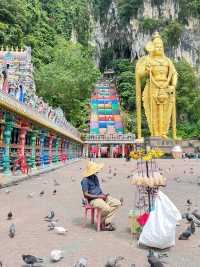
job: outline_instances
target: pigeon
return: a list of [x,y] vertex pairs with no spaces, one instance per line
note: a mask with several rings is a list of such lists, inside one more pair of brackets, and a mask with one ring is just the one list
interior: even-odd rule
[[86,267],[88,262],[89,261],[85,258],[83,257],[81,258],[80,258],[78,262],[73,266],[75,267]]
[[195,223],[196,222],[192,221],[190,227],[187,228],[190,229],[191,229],[192,234],[194,234],[196,229],[195,228]]
[[9,194],[11,191],[12,190],[6,189],[5,192],[7,194]]
[[155,253],[151,248],[149,251],[148,257],[147,255],[148,261],[151,267],[164,267],[163,263],[158,259],[162,257],[165,256],[163,257],[165,257],[168,255],[164,253],[163,256],[159,255],[161,254]]
[[55,226],[54,229],[57,234],[64,235],[67,231],[65,228],[60,226],[58,227]]
[[149,263],[151,267],[164,267],[164,264],[154,255],[150,255],[146,256],[148,257],[148,263]]
[[57,191],[58,190],[54,190],[52,194],[55,195],[56,195]]
[[116,171],[115,173],[113,173],[114,178],[117,174]]
[[57,223],[55,221],[51,221],[49,225],[48,226],[49,230],[48,228],[49,231],[54,230],[55,227]]
[[192,203],[190,199],[187,199],[187,203],[188,205],[192,205]]
[[122,196],[120,199],[121,204],[122,206],[124,202],[124,198]]
[[30,255],[22,255],[22,258],[24,262],[28,265],[32,265],[31,266],[35,264],[36,263],[42,263],[43,261],[43,259]]
[[60,185],[56,180],[55,178],[54,182],[54,186],[59,186]]
[[115,257],[110,257],[107,261],[105,265],[105,267],[115,267],[119,266],[119,262],[125,259],[123,258],[125,257],[117,256]]
[[195,217],[192,213],[190,216],[192,219],[192,220],[194,223],[195,224],[199,227],[200,227],[200,220],[196,218],[196,215]]
[[55,216],[55,215],[54,211],[50,211],[46,217],[43,217],[48,221],[52,221],[52,220]]
[[9,229],[9,237],[12,238],[15,236],[16,228],[15,230],[15,225],[13,224],[12,223]]
[[35,193],[29,193],[27,196],[27,197],[32,198],[33,198],[34,194]]
[[178,183],[182,182],[180,181],[182,180],[178,177],[175,177],[174,180]]
[[57,262],[64,258],[63,256],[63,252],[60,250],[53,250],[52,252],[51,250],[50,258],[52,262]]
[[185,231],[180,234],[179,239],[180,240],[188,240],[191,235],[192,235],[192,231],[191,227],[192,226],[188,227]]
[[71,176],[71,181],[73,182],[77,181],[72,177]]
[[40,196],[43,196],[44,195],[44,191],[43,189],[40,193]]
[[193,215],[199,220],[200,220],[200,214],[199,214],[195,211],[193,211],[192,214]]
[[12,219],[13,215],[11,211],[10,211],[7,216],[7,219],[10,220]]
[[186,218],[188,222],[191,222],[193,220],[193,216],[190,215],[192,214],[186,213]]

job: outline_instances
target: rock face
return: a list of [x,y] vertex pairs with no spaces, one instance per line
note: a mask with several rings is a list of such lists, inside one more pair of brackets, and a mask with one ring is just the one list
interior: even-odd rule
[[[158,30],[161,34],[167,38],[165,49],[168,56],[176,59],[185,58],[188,62],[194,66],[198,65],[199,59],[200,31],[198,18],[189,16],[182,15],[183,11],[185,12],[180,0],[110,0],[112,1],[107,0],[110,4],[103,14],[94,15],[93,6],[90,6],[91,12],[90,20],[91,30],[90,43],[95,47],[96,53],[96,62],[98,66],[101,64],[105,57],[111,57],[115,58],[122,57],[129,57],[133,60],[136,59],[144,54],[144,47],[147,42],[154,31]],[[135,4],[140,2],[139,6],[134,9],[128,20],[124,23],[120,14],[119,2],[129,2]]]

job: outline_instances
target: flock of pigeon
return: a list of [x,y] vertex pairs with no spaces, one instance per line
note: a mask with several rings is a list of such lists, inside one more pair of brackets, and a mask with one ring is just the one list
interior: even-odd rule
[[[58,234],[60,235],[64,235],[67,233],[67,229],[61,226],[57,226],[58,219],[55,218],[55,213],[52,209],[44,218],[45,221],[48,222],[48,231],[54,231]],[[44,261],[44,259],[37,257],[33,255],[21,255],[22,259],[26,265],[28,267],[34,267],[36,263],[37,264],[42,264]],[[50,256],[50,261],[55,263],[60,261],[64,258],[63,251],[56,249],[51,251]],[[9,234],[8,234],[10,238],[14,238],[15,237],[16,229],[16,224],[12,223],[9,228]],[[83,257],[73,266],[76,267],[86,267],[87,265],[87,259]],[[7,215],[7,220],[10,220],[9,221],[13,219],[14,215],[10,210]],[[29,193],[26,197],[32,198],[34,195],[34,193]],[[44,190],[42,190],[39,194],[41,198],[45,193]],[[54,185],[59,187],[59,183],[55,180],[54,179]],[[55,188],[51,194],[56,195],[57,191]],[[8,189],[7,189],[4,191],[8,194],[12,191]],[[0,267],[3,267],[3,264],[0,260]]]
[[[195,228],[200,226],[200,214],[195,210],[191,211],[192,202],[189,198],[187,201],[187,208],[188,206],[187,212],[182,215],[181,217],[187,221],[189,225],[179,236],[179,240],[188,240],[195,232]],[[55,213],[52,209],[44,218],[47,223],[48,231],[53,231],[60,235],[64,235],[69,231],[62,226],[57,226],[58,219],[55,218]],[[164,257],[168,257],[166,253],[158,253],[151,249],[150,250],[147,256],[147,260],[151,267],[164,267],[165,262],[161,259]],[[27,267],[33,267],[37,265],[35,264],[40,264],[41,267],[44,262],[44,259],[37,257],[33,255],[21,255],[22,259]],[[119,267],[124,258],[120,256],[110,257],[107,261],[104,266],[107,267]],[[50,254],[50,261],[54,263],[61,261],[64,257],[64,251],[58,250],[53,250]],[[88,258],[82,257],[75,263],[74,267],[86,267],[88,264]],[[13,222],[9,228],[9,237],[14,239],[16,231],[16,226]],[[108,175],[107,179],[111,179],[117,176],[117,169],[112,170],[111,166],[109,166]],[[14,216],[11,210],[7,215],[7,219],[10,221]],[[54,185],[59,186],[60,184],[54,179]],[[39,195],[41,197],[46,193],[42,190]],[[34,193],[29,193],[28,197],[32,198],[34,195]],[[51,194],[56,195],[57,191],[55,188]],[[102,178],[101,181],[103,183],[108,181]],[[129,267],[137,267],[134,263]],[[71,181],[74,183],[75,179],[71,177]],[[0,267],[4,267],[1,261],[0,262]],[[173,167],[168,169],[169,173],[174,166]],[[7,189],[6,192],[8,193],[11,191]],[[127,178],[128,179],[130,178],[130,174]],[[191,167],[191,173],[193,170]],[[159,170],[162,171],[162,169]]]

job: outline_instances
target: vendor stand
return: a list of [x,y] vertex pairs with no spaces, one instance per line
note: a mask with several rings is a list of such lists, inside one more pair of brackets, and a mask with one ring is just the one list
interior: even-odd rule
[[130,152],[130,157],[137,161],[137,167],[131,178],[131,184],[136,185],[135,202],[135,207],[134,211],[130,211],[129,216],[131,220],[131,233],[136,235],[140,233],[142,228],[145,224],[148,218],[150,212],[154,207],[154,200],[160,186],[166,186],[166,180],[163,176],[159,171],[158,165],[156,159],[161,157],[165,154],[160,150],[150,150],[145,153],[143,149],[139,148],[141,149],[134,151]]

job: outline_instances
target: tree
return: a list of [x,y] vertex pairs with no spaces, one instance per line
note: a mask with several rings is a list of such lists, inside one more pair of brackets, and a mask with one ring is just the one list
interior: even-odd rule
[[93,85],[98,77],[100,73],[95,67],[91,55],[91,51],[79,44],[75,44],[66,41],[62,38],[58,38],[57,43],[53,48],[49,49],[49,53],[52,57],[51,63],[41,66],[37,71],[36,76],[36,83],[39,94],[54,107],[60,106],[64,111],[67,119],[72,122],[75,126],[80,127],[83,121],[87,120],[86,112],[85,100],[89,99]]

